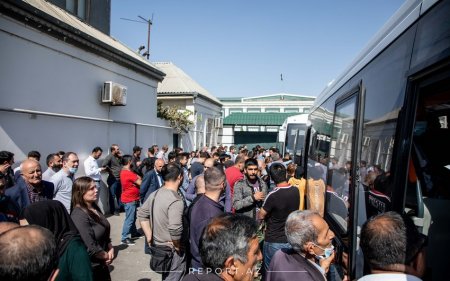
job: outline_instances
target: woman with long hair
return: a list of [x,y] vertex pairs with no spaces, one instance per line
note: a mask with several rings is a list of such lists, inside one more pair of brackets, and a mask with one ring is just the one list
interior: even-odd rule
[[21,225],[38,225],[51,231],[55,238],[59,256],[57,280],[71,280],[76,281],[93,280],[93,274],[86,248],[83,243],[76,228],[65,207],[61,202],[54,200],[47,200],[33,203],[25,208],[23,212],[23,219],[19,220]]
[[114,258],[114,249],[111,243],[110,234],[110,225],[108,221],[102,213],[96,203],[97,197],[97,190],[95,182],[90,177],[80,177],[74,181],[72,189],[72,204],[71,217],[76,226],[87,249],[92,265],[94,276],[94,280],[111,280],[108,266]]

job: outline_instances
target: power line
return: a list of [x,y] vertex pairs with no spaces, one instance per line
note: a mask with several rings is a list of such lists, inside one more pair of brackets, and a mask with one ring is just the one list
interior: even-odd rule
[[[137,20],[125,18],[121,18],[119,19],[123,20],[140,23],[144,23],[148,25],[147,44],[147,50],[141,55],[145,56],[149,61],[150,51],[150,41],[151,27],[153,23],[153,13],[151,19],[146,19],[138,14],[138,18],[143,19],[141,20]],[[140,46],[138,52],[139,52],[143,50]]]

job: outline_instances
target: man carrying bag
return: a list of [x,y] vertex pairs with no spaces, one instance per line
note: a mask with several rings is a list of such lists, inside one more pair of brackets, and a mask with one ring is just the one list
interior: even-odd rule
[[147,238],[150,248],[151,255],[150,268],[155,271],[162,274],[162,280],[181,280],[185,273],[185,257],[182,242],[184,201],[177,191],[183,180],[183,175],[181,167],[178,164],[170,163],[163,167],[161,171],[164,181],[164,185],[156,192],[152,193],[137,213],[142,228]]

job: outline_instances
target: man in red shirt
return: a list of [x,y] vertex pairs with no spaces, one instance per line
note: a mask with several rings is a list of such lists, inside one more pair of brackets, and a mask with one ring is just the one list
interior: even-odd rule
[[[245,158],[241,156],[237,156],[234,165],[226,169],[225,172],[227,181],[230,186],[231,196],[231,201],[233,200],[234,192],[234,186],[236,182],[242,179],[243,179],[243,174],[245,162]],[[232,211],[234,212],[234,208]]]
[[141,237],[142,235],[137,231],[135,223],[136,221],[136,215],[137,207],[139,203],[140,196],[139,192],[139,188],[142,182],[141,178],[137,174],[133,172],[132,161],[133,157],[130,155],[124,155],[122,158],[122,163],[123,167],[120,173],[120,178],[122,189],[121,200],[124,205],[126,217],[123,226],[121,244],[132,245],[136,244],[127,236],[130,234],[132,238]]

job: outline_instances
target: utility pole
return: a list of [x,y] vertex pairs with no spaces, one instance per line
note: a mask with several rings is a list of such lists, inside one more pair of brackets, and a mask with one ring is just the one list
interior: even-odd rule
[[120,18],[120,19],[134,22],[141,23],[145,23],[148,25],[147,44],[147,49],[142,55],[148,59],[146,60],[149,60],[150,52],[150,41],[151,27],[153,23],[153,13],[151,19],[146,19],[143,17],[139,15],[138,16],[142,21],[135,20],[126,18]]

